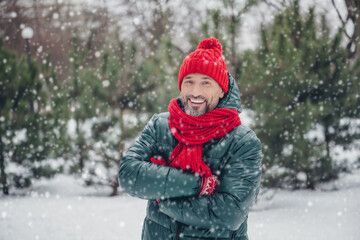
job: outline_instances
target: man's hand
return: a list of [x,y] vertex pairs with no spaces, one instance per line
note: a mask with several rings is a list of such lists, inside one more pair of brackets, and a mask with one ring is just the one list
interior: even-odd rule
[[214,193],[215,189],[218,179],[218,177],[214,175],[209,176],[211,177],[203,177],[202,181],[202,185],[201,188],[200,195],[212,195]]
[[[201,188],[200,195],[212,195],[215,189],[218,179],[218,177],[214,175],[209,176],[211,177],[203,177],[202,180],[202,184]],[[149,159],[151,162],[159,165],[168,166],[165,160],[166,159],[156,159],[153,157]],[[159,203],[159,200],[156,201]]]

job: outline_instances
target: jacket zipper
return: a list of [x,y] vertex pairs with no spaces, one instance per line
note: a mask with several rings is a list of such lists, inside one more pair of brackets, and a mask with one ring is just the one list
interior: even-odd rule
[[235,240],[236,231],[232,231],[231,240]]
[[[182,228],[183,225],[179,222],[177,222],[176,238],[176,240],[179,240],[180,238],[180,236]],[[232,231],[231,238],[231,240],[234,240],[235,239],[236,231]]]
[[180,239],[180,236],[182,228],[182,224],[179,222],[177,222],[176,238],[176,240],[178,240]]

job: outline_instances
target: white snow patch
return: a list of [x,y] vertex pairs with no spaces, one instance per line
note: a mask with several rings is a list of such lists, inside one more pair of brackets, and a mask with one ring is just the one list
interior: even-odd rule
[[[126,194],[116,197],[105,197],[110,193],[110,189],[105,187],[97,188],[85,188],[82,184],[82,180],[63,175],[59,175],[50,181],[42,180],[38,181],[25,196],[15,195],[7,197],[0,195],[0,239],[14,240],[21,239],[48,239],[49,235],[53,240],[62,239],[105,239],[109,240],[128,239],[140,239],[143,220],[145,216],[146,201],[131,197]],[[248,228],[249,237],[253,240],[334,240],[342,239],[357,240],[360,233],[360,201],[360,170],[356,170],[351,174],[343,174],[339,180],[321,186],[325,191],[310,191],[306,190],[296,191],[277,190],[274,196],[266,200],[260,197],[258,202],[253,208],[249,215]]]
[[24,141],[26,141],[27,138],[26,133],[27,133],[27,129],[23,128],[25,129],[20,130],[15,132],[15,135],[13,139],[14,144],[17,145]]
[[240,115],[241,123],[245,125],[250,128],[251,128],[256,125],[255,117],[256,115],[255,111],[254,111],[250,109],[243,109]]

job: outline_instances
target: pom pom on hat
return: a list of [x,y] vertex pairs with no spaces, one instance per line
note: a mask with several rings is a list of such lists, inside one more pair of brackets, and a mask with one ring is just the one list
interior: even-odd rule
[[181,84],[185,76],[189,74],[196,73],[200,73],[209,76],[215,80],[221,87],[224,91],[225,94],[228,90],[228,73],[226,65],[222,56],[222,48],[221,44],[219,40],[215,38],[209,38],[201,41],[198,46],[196,50],[188,55],[184,60],[180,68],[179,73],[178,79],[179,85],[179,89],[181,92]]
[[208,38],[210,39],[205,39],[200,42],[197,48],[198,49],[216,49],[216,48],[220,50],[222,53],[222,48],[221,44],[218,39],[214,38]]

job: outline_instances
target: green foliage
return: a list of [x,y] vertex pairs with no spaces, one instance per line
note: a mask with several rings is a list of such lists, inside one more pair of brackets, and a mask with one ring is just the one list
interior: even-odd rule
[[[65,134],[66,130],[65,121],[67,115],[64,107],[65,99],[61,88],[57,86],[56,81],[55,73],[49,66],[48,61],[41,65],[31,61],[29,66],[23,58],[18,59],[16,55],[9,51],[0,43],[0,59],[2,59],[0,66],[0,82],[1,93],[0,100],[0,131],[1,157],[0,161],[1,173],[1,182],[4,190],[10,186],[14,186],[18,187],[27,186],[31,183],[31,179],[44,176],[51,177],[57,170],[48,170],[51,168],[41,164],[44,160],[50,157],[55,158],[64,153],[67,147]],[[12,169],[17,168],[22,170],[15,172],[6,172],[6,165],[11,165]],[[13,176],[8,179],[7,176]]]
[[[86,184],[103,184],[112,186],[115,194],[117,187],[117,174],[116,170],[123,153],[125,142],[135,138],[153,112],[166,111],[170,99],[175,94],[165,94],[165,91],[172,91],[177,87],[172,80],[173,72],[168,70],[177,68],[177,58],[170,58],[174,53],[168,49],[172,47],[171,40],[165,37],[159,44],[157,52],[148,57],[137,60],[139,45],[136,41],[119,41],[117,52],[110,49],[103,49],[101,56],[95,67],[83,68],[79,70],[75,70],[77,74],[78,95],[76,99],[77,110],[84,113],[76,116],[85,116],[79,119],[79,126],[83,125],[84,120],[95,117],[90,125],[91,131],[91,136],[84,139],[78,147],[78,153],[84,152],[88,153],[83,156],[84,164],[83,174]],[[169,65],[164,67],[165,61]],[[90,151],[92,157],[88,156]]]
[[[300,16],[298,1],[294,1],[293,5],[275,16],[274,23],[269,26],[261,26],[261,46],[258,50],[246,52],[243,56],[243,68],[240,79],[247,84],[244,92],[246,105],[256,111],[256,121],[260,123],[257,127],[257,132],[264,145],[265,186],[280,186],[289,185],[294,188],[303,187],[314,188],[316,183],[336,178],[341,168],[332,159],[331,148],[337,145],[346,145],[352,142],[357,137],[348,135],[346,124],[340,123],[343,118],[359,118],[359,88],[357,76],[354,71],[347,59],[347,50],[341,47],[341,31],[334,36],[330,36],[324,20],[320,26],[316,23],[314,9],[310,8],[306,17]],[[310,137],[310,133],[321,129],[322,134],[316,138]]]
[[73,37],[73,51],[70,52],[69,59],[71,66],[71,81],[67,82],[68,92],[68,108],[71,112],[71,117],[75,122],[75,129],[74,144],[72,145],[69,158],[73,160],[70,169],[71,173],[80,173],[84,170],[85,161],[89,158],[88,153],[88,149],[92,143],[85,136],[85,129],[81,128],[85,121],[94,117],[98,114],[98,108],[100,104],[98,96],[97,94],[101,88],[101,83],[98,78],[91,74],[89,69],[84,68],[85,60],[87,56],[87,50],[82,48],[79,44],[78,37]]

